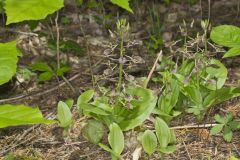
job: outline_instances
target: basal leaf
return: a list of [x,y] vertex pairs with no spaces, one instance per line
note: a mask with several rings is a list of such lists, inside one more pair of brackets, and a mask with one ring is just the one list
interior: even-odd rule
[[120,127],[115,123],[114,123],[112,124],[111,124],[109,128],[110,130],[108,137],[108,141],[113,151],[118,155],[120,155],[122,152],[124,148],[124,136],[122,131]]
[[57,117],[60,123],[60,126],[64,128],[65,128],[70,126],[72,122],[72,114],[70,109],[67,104],[61,101],[58,103],[57,112]]
[[126,90],[129,95],[138,97],[138,99],[135,99],[131,101],[131,105],[133,106],[133,109],[129,110],[122,115],[124,119],[124,120],[119,123],[119,125],[124,131],[132,129],[143,123],[150,115],[153,111],[155,107],[157,102],[157,98],[152,91],[141,87],[130,87]]
[[150,155],[153,154],[157,147],[157,139],[155,135],[152,131],[148,130],[147,129],[144,133],[141,142],[142,140],[142,145],[145,152]]
[[[213,98],[215,99],[213,104],[211,105],[215,105],[221,103],[230,99],[236,97],[240,96],[240,90],[239,88],[231,87],[224,87],[218,90],[214,91],[213,91],[206,97],[209,99],[213,99]],[[205,99],[206,101],[206,98]]]
[[158,112],[161,113],[161,112],[166,114],[163,119],[167,121],[171,120],[172,115],[170,114],[173,110],[173,109],[178,101],[179,96],[180,92],[180,88],[178,83],[177,80],[173,79],[172,79],[170,84],[166,86],[166,88],[161,95],[158,101]]
[[97,115],[102,115],[106,116],[110,114],[106,111],[102,109],[97,106],[90,104],[84,103],[86,104],[82,103],[84,104],[80,104],[80,108],[78,109],[81,109],[85,112],[93,113]]
[[133,13],[133,12],[129,5],[129,0],[111,0],[112,3],[119,6],[120,7],[132,13]]
[[2,43],[0,43],[0,85],[1,85],[9,81],[16,72],[17,64],[18,60],[17,55],[18,57],[18,52],[16,46],[16,41],[12,41],[14,42]]
[[240,47],[240,28],[232,25],[222,25],[220,26],[214,27],[211,32],[210,39],[211,37],[211,40],[220,45],[227,47]]
[[225,80],[226,82],[228,72],[226,67],[218,60],[214,59],[212,59],[209,65],[210,66],[206,68],[206,72],[208,73],[208,76],[216,82],[212,84],[208,84],[207,87],[208,88],[212,90],[214,90],[222,88],[225,83]]
[[101,140],[104,134],[104,127],[102,123],[96,120],[92,119],[90,120],[88,120],[86,125],[82,128],[82,133],[84,138],[85,138],[90,142],[94,144],[98,144]]
[[94,90],[88,90],[86,91],[79,96],[77,101],[77,105],[78,109],[80,106],[78,105],[85,103],[87,103],[93,98],[94,94]]
[[185,60],[181,66],[179,68],[178,74],[183,75],[185,77],[189,76],[191,73],[195,65],[195,63],[193,59],[187,59],[189,60]]
[[33,124],[37,124],[41,123],[48,124],[55,123],[55,121],[51,120],[44,119],[41,112],[38,108],[34,108],[22,105],[13,105],[7,104],[5,105],[0,105],[0,128],[5,128],[5,127],[22,125]]
[[5,5],[4,7],[6,11],[7,17],[7,25],[13,23],[21,22],[27,20],[38,20],[43,19],[49,14],[51,14],[58,10],[64,6],[64,0],[50,0],[52,1],[46,0],[5,0]]
[[184,94],[193,101],[196,105],[200,106],[202,103],[203,99],[200,91],[196,86],[192,85],[189,85],[183,88],[183,90]]
[[171,133],[169,128],[165,121],[164,121],[161,119],[157,117],[155,123],[155,128],[157,137],[160,144],[160,148],[166,148],[171,140]]

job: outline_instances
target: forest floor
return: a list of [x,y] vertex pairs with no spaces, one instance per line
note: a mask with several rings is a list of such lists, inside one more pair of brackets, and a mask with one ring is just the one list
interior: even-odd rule
[[[72,68],[70,72],[65,76],[74,88],[73,91],[64,80],[53,78],[52,80],[42,83],[38,83],[36,79],[32,79],[19,83],[20,78],[0,88],[0,103],[21,104],[40,107],[46,117],[51,118],[55,118],[56,112],[56,108],[58,101],[70,98],[76,100],[80,93],[94,86],[114,86],[118,79],[118,71],[114,69],[117,64],[116,59],[116,51],[113,46],[115,39],[111,37],[106,27],[114,31],[117,18],[117,7],[106,6],[105,10],[99,9],[80,9],[69,4],[59,12],[59,18],[66,17],[71,21],[65,23],[63,18],[59,22],[58,27],[61,39],[72,40],[78,43],[82,47],[82,51],[78,53],[61,53],[61,58],[67,58]],[[129,40],[126,44],[126,52],[129,56],[132,62],[125,66],[125,72],[134,77],[140,77],[148,75],[157,54],[150,53],[146,46],[146,42],[149,38],[152,25],[150,9],[154,7],[159,16],[161,32],[164,42],[163,55],[172,55],[185,54],[182,52],[184,35],[191,41],[187,42],[190,51],[194,50],[194,45],[190,46],[197,41],[197,34],[202,35],[204,31],[201,27],[201,20],[206,19],[210,19],[211,25],[216,26],[220,24],[229,24],[240,25],[239,0],[210,0],[210,7],[207,0],[203,0],[192,5],[186,2],[176,3],[173,2],[166,6],[162,2],[150,0],[142,3],[134,9],[135,14],[130,15],[120,10],[120,17],[126,18],[130,24]],[[89,143],[81,136],[81,129],[87,117],[80,117],[75,121],[71,131],[67,137],[62,137],[62,129],[55,125],[42,125],[26,126],[2,129],[0,132],[0,159],[4,159],[4,156],[18,155],[20,159],[42,159],[53,160],[57,159],[80,160],[103,160],[112,159],[109,154],[97,146]],[[184,115],[171,123],[170,127],[176,127],[177,145],[177,151],[171,154],[165,156],[165,159],[193,160],[206,159],[221,160],[228,159],[233,154],[240,158],[240,131],[234,132],[233,141],[230,143],[226,143],[221,136],[210,136],[210,127],[204,124],[213,124],[213,115],[220,112],[229,111],[233,112],[236,117],[240,118],[240,100],[236,98],[211,109],[203,122],[200,125],[192,115]],[[49,21],[40,23],[34,32],[39,36],[21,34],[20,31],[27,33],[32,32],[28,25],[12,26],[17,32],[17,34],[11,31],[1,33],[0,41],[3,42],[18,37],[18,46],[23,51],[23,55],[20,60],[19,64],[20,68],[37,61],[56,61],[56,56],[49,47],[46,41],[57,33],[54,16]],[[137,134],[134,130],[126,133],[126,148],[122,156],[125,160],[132,159],[132,154],[137,152],[139,148],[139,144],[137,140]],[[229,73],[227,84],[230,85],[235,83],[240,79],[239,59],[235,58],[222,61],[227,66]],[[148,158],[142,153],[141,159],[147,159],[156,160],[160,159],[160,155],[157,153]],[[112,13],[112,17],[103,21],[102,14]],[[149,86],[157,92],[158,88],[153,83]],[[219,53],[214,57],[219,58],[223,55]],[[185,35],[181,32],[180,28],[185,29]],[[209,46],[211,52],[218,52]],[[74,117],[78,117],[77,112],[74,112]],[[132,80],[126,79],[126,83]]]

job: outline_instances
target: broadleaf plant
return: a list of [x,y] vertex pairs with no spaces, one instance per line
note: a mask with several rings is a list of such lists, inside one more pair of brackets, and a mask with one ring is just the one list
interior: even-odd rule
[[60,9],[64,6],[64,0],[51,0],[53,1],[45,0],[20,0],[22,1],[16,0],[5,0],[5,6],[4,6],[6,14],[7,14],[7,25],[12,23],[16,23],[21,22],[27,20],[38,20],[46,18],[47,14],[51,14]]
[[160,73],[160,82],[164,86],[158,102],[158,106],[153,113],[157,114],[167,122],[168,122],[174,117],[182,113],[184,110],[189,113],[193,113],[201,121],[209,108],[219,103],[223,102],[232,98],[240,96],[239,88],[233,87],[225,87],[224,85],[227,78],[227,70],[225,66],[218,60],[214,59],[206,60],[199,65],[197,71],[196,68],[194,59],[188,59],[183,62],[181,66],[172,69],[172,72],[168,71],[164,71]]
[[18,58],[19,53],[18,52],[16,46],[16,41],[12,41],[14,42],[2,43],[0,43],[0,85],[1,85],[11,80],[12,76],[15,75],[17,66]]
[[230,49],[230,50],[224,54],[224,58],[236,56],[240,55],[240,28],[236,26],[230,25],[221,25],[216,27],[215,27],[212,29],[210,37],[212,41],[216,43],[225,47],[231,48]]
[[37,108],[33,108],[28,106],[20,105],[14,105],[6,104],[4,105],[0,105],[0,128],[5,128],[5,127],[22,125],[37,124],[43,123],[44,124],[51,124],[57,122],[53,120],[48,120],[43,117],[41,111]]
[[[4,2],[3,9],[6,13],[7,19],[6,25],[13,23],[21,22],[27,20],[35,20],[44,19],[47,15],[52,13],[58,10],[63,7],[63,0],[55,0],[51,1],[43,0],[20,0],[22,1],[16,0],[5,0],[3,3],[3,0],[1,2],[2,5]],[[22,105],[10,105],[6,104],[0,106],[0,128],[5,128],[3,127],[22,125],[27,124],[46,123],[44,124],[54,123],[55,121],[48,120],[44,119],[40,110],[38,109]],[[18,59],[17,56],[19,55],[16,46],[16,42],[14,41],[12,42],[4,43],[0,43],[0,85],[1,85],[9,81],[15,75],[17,66]]]
[[[126,131],[134,128],[140,125],[149,117],[156,105],[157,98],[152,91],[141,87],[135,87],[131,86],[126,89],[126,93],[123,94],[114,100],[112,104],[109,102],[109,97],[105,96],[96,98],[93,98],[95,92],[92,90],[87,91],[81,94],[78,99],[78,108],[79,112],[99,120],[106,124],[108,126],[113,123],[118,124],[123,131]],[[134,98],[129,101],[127,99],[124,95],[128,95],[132,97],[139,97],[135,99]],[[127,107],[130,105],[131,109]]]

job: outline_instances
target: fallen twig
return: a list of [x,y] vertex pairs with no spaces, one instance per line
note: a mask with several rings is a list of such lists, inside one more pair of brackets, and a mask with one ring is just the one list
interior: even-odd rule
[[162,50],[161,50],[158,55],[152,68],[145,83],[145,86],[143,87],[147,88],[147,86],[151,78],[154,71],[159,60],[162,56]]

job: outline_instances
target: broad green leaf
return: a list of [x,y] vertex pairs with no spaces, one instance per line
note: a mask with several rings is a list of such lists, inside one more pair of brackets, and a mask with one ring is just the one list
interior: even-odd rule
[[153,112],[151,113],[159,115],[161,117],[165,120],[167,120],[167,122],[173,118],[174,118],[174,116],[166,113],[161,110],[159,109],[161,108],[155,108]]
[[2,43],[0,43],[0,85],[1,85],[9,81],[16,72],[17,64],[18,60],[17,55],[18,57],[18,52],[16,46],[16,41],[12,41],[14,42]]
[[186,77],[190,75],[195,65],[195,63],[193,59],[189,59],[189,60],[184,61],[182,65],[181,65],[179,69],[178,74],[182,75]]
[[32,124],[37,124],[41,123],[48,124],[54,123],[56,122],[52,120],[48,120],[43,117],[41,112],[38,108],[34,108],[22,105],[13,105],[8,104],[4,105],[0,105],[0,128],[3,128],[11,126],[25,125]]
[[7,16],[7,25],[13,23],[21,22],[27,20],[38,20],[46,18],[47,14],[51,14],[58,10],[64,6],[64,0],[50,0],[52,1],[46,0],[5,0],[5,8]]
[[171,85],[167,85],[165,90],[164,90],[162,95],[160,97],[158,103],[158,108],[160,108],[160,110],[167,114],[169,114],[172,110],[176,104],[178,100],[180,91],[180,88],[178,83],[177,80],[172,79],[172,80],[170,84]]
[[214,27],[211,32],[210,39],[211,37],[211,40],[220,45],[222,45],[226,47],[240,47],[240,28],[232,25],[223,25],[215,27]]
[[212,91],[204,100],[204,106],[206,107],[210,107],[211,105],[215,105],[221,103],[230,99],[236,97],[240,96],[240,90],[239,88],[229,87],[224,87],[215,91]]
[[48,81],[52,79],[53,75],[53,73],[51,72],[44,72],[40,74],[39,73],[38,80],[41,81]]
[[98,97],[94,100],[95,101],[90,104],[94,104],[92,105],[97,106],[99,108],[103,109],[103,110],[108,112],[112,112],[113,108],[109,105],[111,104],[108,104],[108,100],[107,100],[103,97]]
[[121,108],[127,112],[125,112],[123,111],[121,116],[125,119],[119,123],[119,126],[123,129],[121,130],[126,131],[134,128],[142,124],[150,115],[153,111],[155,107],[157,102],[157,98],[151,90],[140,87],[129,87],[127,90],[127,94],[128,94],[134,97],[138,97],[138,98],[131,101],[131,105],[133,106],[133,109],[129,110],[130,109]]
[[224,124],[219,124],[215,125],[210,131],[210,134],[213,135],[215,135],[222,131]]
[[231,57],[238,56],[240,55],[240,46],[238,47],[231,48],[230,50],[229,50],[224,54],[223,58],[227,58]]
[[177,140],[174,130],[170,130],[171,135],[170,142],[168,143],[172,144],[176,143]]
[[141,140],[143,148],[146,153],[150,155],[153,154],[157,147],[157,139],[154,133],[150,130],[146,130],[143,135],[142,138],[142,140]]
[[122,131],[120,127],[115,123],[114,123],[112,124],[111,124],[109,128],[110,130],[108,137],[108,141],[112,149],[117,155],[121,155],[122,152],[124,148],[124,136]]
[[92,120],[88,120],[86,125],[82,128],[82,133],[83,137],[89,141],[90,142],[94,144],[98,144],[101,140],[104,134],[104,127],[102,123],[96,120],[90,119]]
[[50,72],[52,72],[52,70],[47,63],[42,62],[38,62],[36,63],[35,63],[30,66],[33,71]]
[[223,132],[223,137],[225,141],[230,142],[231,142],[233,134],[233,133],[230,128],[231,127],[225,126]]
[[64,102],[67,104],[70,109],[71,109],[74,103],[74,100],[70,98],[71,99],[68,99]]
[[195,104],[199,106],[201,105],[203,100],[202,97],[200,90],[195,86],[191,85],[185,87],[184,88],[183,90],[187,97],[189,97]]
[[217,81],[212,84],[208,84],[207,87],[208,88],[212,90],[214,90],[222,88],[225,83],[225,80],[226,82],[228,72],[226,67],[218,60],[214,59],[212,59],[209,65],[210,66],[206,68],[206,72],[209,74],[207,75],[211,77],[209,78],[216,80],[214,81]]
[[58,103],[57,112],[57,117],[60,123],[60,126],[64,128],[66,128],[70,126],[72,122],[72,114],[70,109],[67,104],[61,101]]
[[110,114],[106,111],[94,105],[85,103],[86,104],[80,104],[80,108],[78,109],[81,109],[85,112],[93,113],[97,115],[102,115],[106,116]]
[[164,121],[161,119],[157,117],[155,123],[155,128],[157,137],[160,144],[160,148],[166,148],[168,145],[171,139],[171,133],[169,128],[165,121]]
[[70,71],[72,69],[68,66],[64,66],[56,70],[57,76],[61,77],[62,76],[66,73]]
[[111,0],[112,3],[119,6],[120,7],[132,13],[133,13],[133,12],[129,5],[129,0]]
[[78,109],[80,106],[79,105],[84,103],[88,103],[93,97],[95,92],[93,91],[95,90],[88,90],[86,91],[79,96],[77,101],[77,105]]

